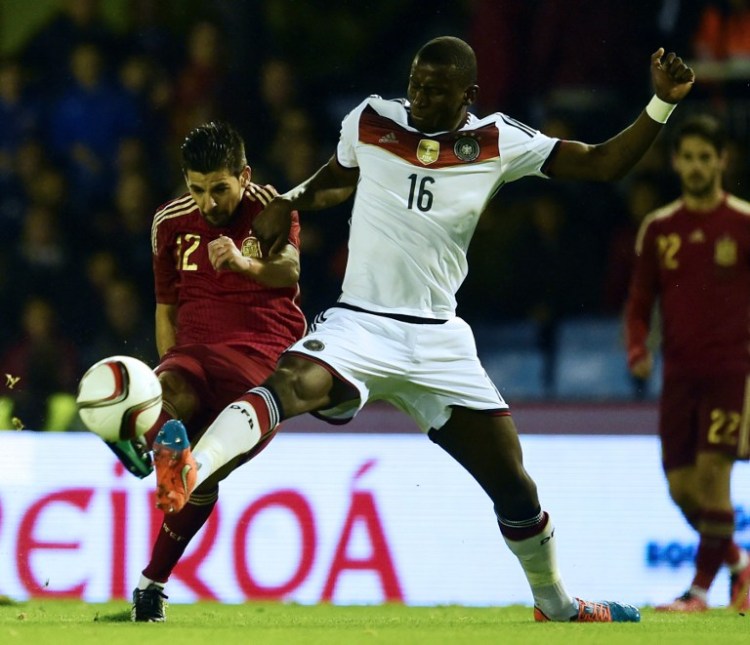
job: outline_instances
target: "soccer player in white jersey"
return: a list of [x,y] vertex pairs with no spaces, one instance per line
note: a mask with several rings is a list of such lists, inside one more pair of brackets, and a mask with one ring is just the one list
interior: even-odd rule
[[157,505],[164,510],[180,510],[193,489],[236,454],[247,452],[283,420],[309,411],[333,422],[351,419],[367,401],[386,400],[412,417],[428,436],[461,464],[491,498],[505,543],[517,557],[530,583],[537,621],[623,622],[640,620],[638,608],[615,601],[589,602],[567,594],[556,563],[554,531],[550,516],[541,508],[534,482],[524,468],[520,443],[509,408],[479,363],[472,331],[455,313],[455,294],[468,272],[466,252],[480,214],[502,184],[527,176],[608,181],[624,176],[648,149],[677,103],[688,94],[695,76],[679,57],[660,48],[651,57],[651,74],[655,95],[634,123],[607,141],[596,145],[553,139],[499,112],[480,119],[468,111],[477,95],[475,54],[469,45],[456,37],[439,37],[422,46],[411,65],[407,101],[368,97],[344,119],[336,154],[308,180],[272,201],[258,218],[254,231],[270,250],[287,240],[292,210],[318,210],[341,203],[356,189],[351,224],[348,261],[340,301],[320,315],[309,334],[286,350],[272,376],[225,409],[191,451],[177,424],[170,426],[175,435],[164,437],[161,445],[173,444],[172,460],[157,470]]

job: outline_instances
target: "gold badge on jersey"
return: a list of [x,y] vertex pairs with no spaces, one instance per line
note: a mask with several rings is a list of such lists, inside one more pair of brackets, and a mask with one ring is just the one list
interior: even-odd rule
[[440,145],[438,141],[427,139],[423,139],[419,141],[416,155],[418,160],[425,165],[433,164],[438,159],[440,151]]
[[727,235],[726,235],[716,240],[714,258],[717,265],[725,267],[732,266],[737,263],[737,242]]
[[471,162],[477,159],[481,152],[479,144],[473,137],[461,137],[456,142],[454,146],[454,153],[459,160],[466,162]]
[[262,257],[262,253],[259,240],[252,236],[244,239],[241,246],[241,253],[243,257],[255,258],[257,259]]

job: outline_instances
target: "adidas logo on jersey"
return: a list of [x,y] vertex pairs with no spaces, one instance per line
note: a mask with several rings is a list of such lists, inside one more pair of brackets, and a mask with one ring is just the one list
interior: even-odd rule
[[399,141],[394,132],[389,132],[389,133],[379,138],[379,143],[383,144],[387,144],[391,143],[395,144],[400,142]]

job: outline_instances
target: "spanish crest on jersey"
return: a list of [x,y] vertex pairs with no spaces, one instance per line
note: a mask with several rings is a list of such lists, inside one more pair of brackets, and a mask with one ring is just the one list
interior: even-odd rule
[[731,236],[725,235],[716,240],[714,258],[717,265],[725,267],[732,266],[737,263],[738,250],[737,249],[737,243]]
[[251,236],[244,239],[241,246],[241,253],[243,257],[253,258],[258,259],[262,257],[262,254],[259,241],[255,236]]

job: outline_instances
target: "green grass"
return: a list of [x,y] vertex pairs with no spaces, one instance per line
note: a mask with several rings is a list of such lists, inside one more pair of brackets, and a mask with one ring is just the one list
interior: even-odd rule
[[644,608],[641,624],[539,624],[534,622],[530,608],[516,606],[495,608],[445,607],[409,607],[397,605],[344,607],[327,605],[307,606],[266,603],[231,605],[208,603],[173,605],[168,608],[168,622],[164,624],[134,624],[129,621],[129,605],[125,602],[90,604],[78,601],[38,600],[16,603],[6,599],[0,606],[0,644],[23,643],[65,645],[149,645],[153,644],[194,645],[234,643],[287,645],[308,644],[371,644],[426,645],[497,644],[552,645],[556,643],[587,644],[633,644],[746,643],[750,642],[750,618],[727,610],[717,609],[698,615],[666,615]]

